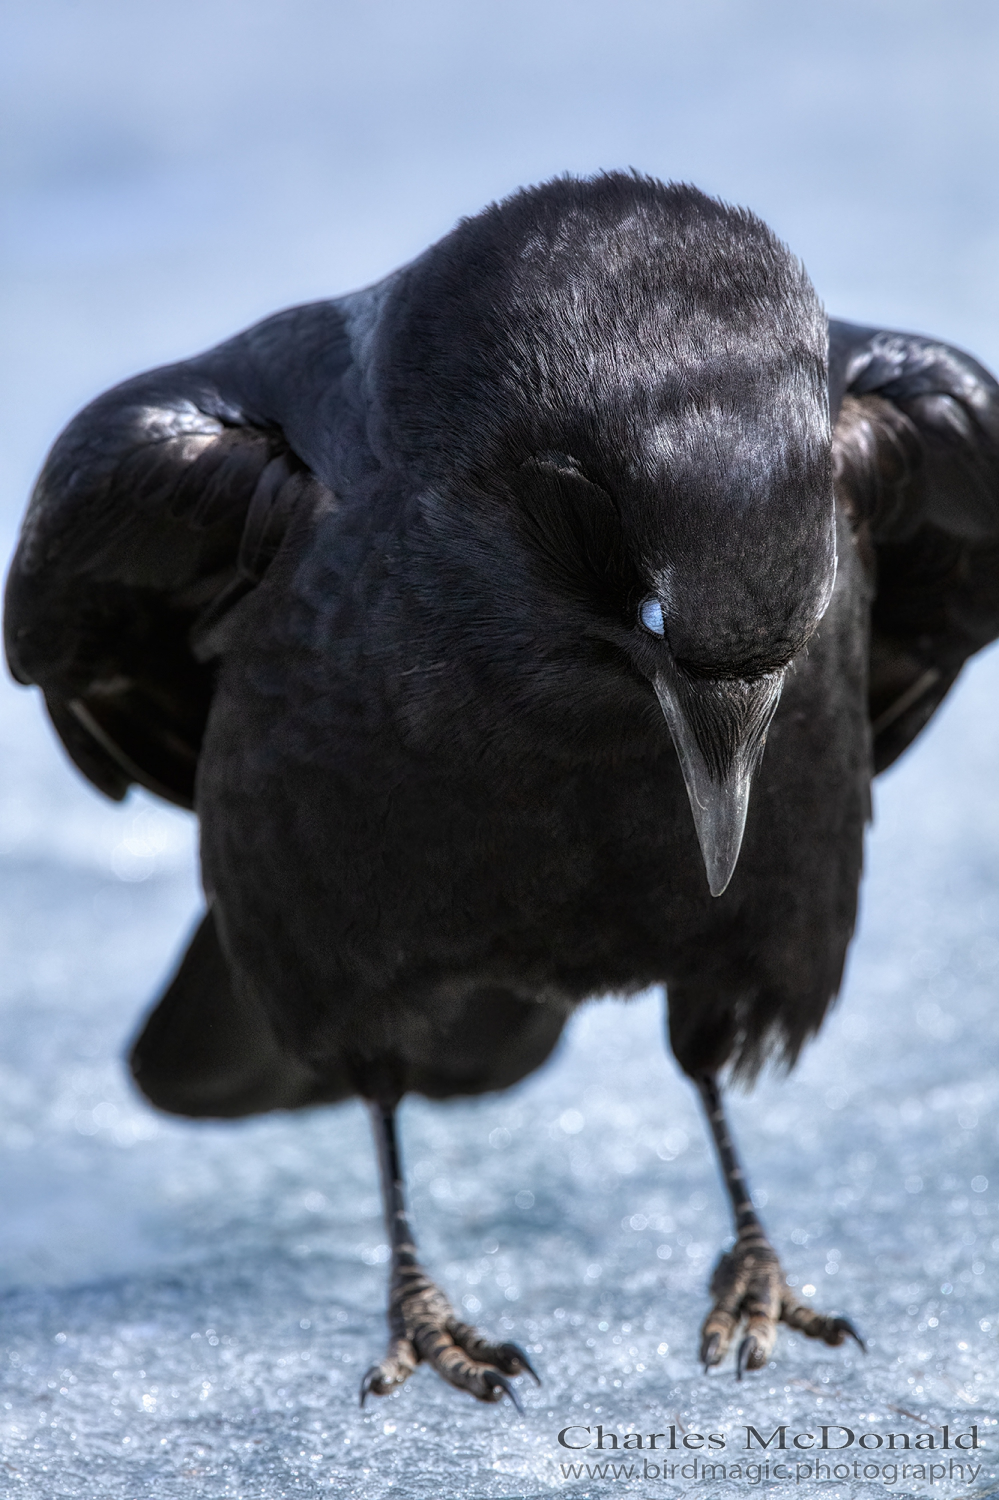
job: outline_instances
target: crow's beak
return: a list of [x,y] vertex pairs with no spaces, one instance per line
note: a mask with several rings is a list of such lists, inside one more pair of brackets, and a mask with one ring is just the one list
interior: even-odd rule
[[653,682],[680,760],[712,896],[720,896],[729,884],[740,853],[752,779],[761,760],[768,728],[779,700],[785,672],[781,671],[746,680],[693,677],[676,667],[659,673]]

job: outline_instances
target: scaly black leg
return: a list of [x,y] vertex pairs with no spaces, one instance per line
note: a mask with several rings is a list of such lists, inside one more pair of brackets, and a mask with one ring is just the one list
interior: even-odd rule
[[745,1369],[758,1370],[766,1365],[774,1346],[779,1321],[835,1347],[851,1336],[864,1349],[864,1344],[848,1319],[823,1315],[799,1302],[787,1286],[784,1273],[753,1206],[747,1183],[730,1135],[715,1074],[704,1074],[696,1081],[710,1126],[725,1184],[733,1207],[737,1244],[720,1258],[709,1286],[714,1302],[701,1330],[701,1359],[707,1369],[720,1363],[742,1321],[747,1327],[737,1352],[736,1375],[740,1380]]
[[391,1245],[391,1272],[388,1315],[390,1338],[386,1356],[368,1370],[362,1382],[360,1396],[362,1406],[368,1394],[386,1395],[406,1381],[420,1361],[425,1361],[454,1386],[469,1391],[480,1400],[493,1403],[508,1395],[518,1411],[523,1409],[509,1378],[525,1372],[538,1379],[524,1352],[514,1343],[494,1344],[481,1337],[475,1328],[457,1319],[446,1296],[427,1275],[418,1260],[406,1206],[395,1125],[394,1108],[372,1101],[370,1106],[379,1159],[386,1223]]

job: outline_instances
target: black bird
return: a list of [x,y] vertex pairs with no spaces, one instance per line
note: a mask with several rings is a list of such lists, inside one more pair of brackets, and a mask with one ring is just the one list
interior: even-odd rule
[[78,768],[113,799],[136,783],[200,815],[207,914],[130,1055],[137,1084],[158,1107],[191,1116],[233,1116],[362,1096],[372,1106],[392,1249],[389,1351],[366,1375],[361,1394],[390,1392],[423,1360],[483,1401],[499,1400],[528,1359],[461,1322],[417,1258],[406,1213],[393,1112],[409,1090],[437,1099],[506,1087],[541,1064],[582,999],[666,984],[671,1048],[703,1097],[735,1216],[736,1242],[715,1270],[701,1357],[716,1366],[742,1326],[737,1371],[766,1364],[780,1322],[835,1345],[854,1330],[796,1301],[752,1206],[721,1112],[719,1072],[752,1076],[770,1056],[791,1064],[835,997],[854,920],[871,778],[912,742],[973,652],[999,634],[999,387],[972,358],[930,339],[828,322],[803,269],[759,219],[686,187],[615,174],[558,180],[489,208],[373,289],[281,313],[201,356],[136,378],[97,399],[59,437],[37,485],[9,580],[6,647],[15,677],[41,687],[53,723]]

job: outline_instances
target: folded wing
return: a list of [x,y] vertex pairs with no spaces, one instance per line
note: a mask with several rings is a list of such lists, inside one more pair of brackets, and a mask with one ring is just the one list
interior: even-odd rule
[[108,392],[78,415],[56,442],[36,486],[8,583],[5,613],[6,650],[17,680],[40,686],[55,727],[76,765],[107,795],[119,800],[134,781],[180,806],[192,807],[198,756],[213,689],[213,667],[206,644],[208,628],[261,580],[292,524],[305,524],[333,495],[314,470],[323,466],[324,425],[351,363],[342,319],[334,303],[283,313],[197,359],[145,374]]
[[852,512],[876,580],[871,639],[869,696],[876,771],[884,770],[908,747],[941,702],[968,657],[999,636],[999,386],[988,371],[967,355],[939,341],[834,321],[830,322],[830,396],[834,424],[834,454],[839,492]]

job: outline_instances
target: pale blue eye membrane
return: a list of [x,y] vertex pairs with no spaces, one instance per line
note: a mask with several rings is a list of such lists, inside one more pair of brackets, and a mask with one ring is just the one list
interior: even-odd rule
[[662,606],[659,600],[653,596],[648,596],[641,604],[639,608],[639,618],[641,623],[649,632],[661,637],[665,636],[665,624]]

